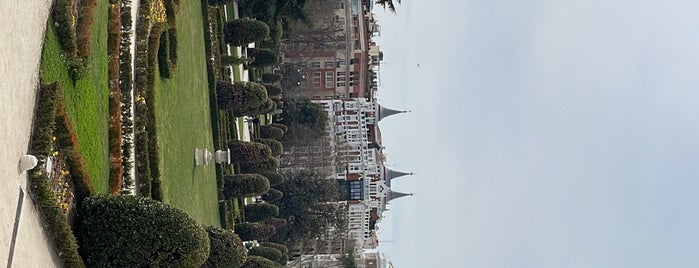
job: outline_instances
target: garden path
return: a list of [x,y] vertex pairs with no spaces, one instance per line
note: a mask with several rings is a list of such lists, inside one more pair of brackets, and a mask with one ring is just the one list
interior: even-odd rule
[[[0,41],[0,78],[0,129],[0,210],[0,265],[7,267],[59,267],[60,263],[53,252],[53,248],[46,234],[36,208],[26,192],[26,173],[18,173],[18,159],[27,152],[35,104],[36,89],[38,84],[39,65],[42,46],[51,0],[24,1],[20,0],[5,0],[0,2]],[[20,196],[20,188],[24,189],[25,196]],[[16,215],[19,215],[17,228],[15,225]]]

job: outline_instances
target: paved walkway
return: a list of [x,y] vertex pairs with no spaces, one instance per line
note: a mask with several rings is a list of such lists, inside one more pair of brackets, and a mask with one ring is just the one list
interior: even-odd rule
[[[19,197],[19,188],[26,188],[26,173],[18,174],[18,158],[27,152],[33,114],[42,43],[51,0],[1,0],[0,5],[0,65],[0,182],[2,186],[0,190],[0,267],[55,267],[60,266],[52,253],[52,248],[48,241],[36,210],[28,194],[24,194],[22,209],[19,219],[13,258],[9,260],[10,251]],[[12,265],[7,265],[10,260]]]

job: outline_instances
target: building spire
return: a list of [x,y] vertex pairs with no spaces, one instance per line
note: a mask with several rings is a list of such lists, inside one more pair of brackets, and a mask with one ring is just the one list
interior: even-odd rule
[[392,200],[406,196],[411,196],[414,194],[412,193],[404,193],[391,190],[389,190],[389,191],[386,198],[387,198],[386,202],[390,202]]
[[392,170],[388,168],[384,167],[385,171],[385,180],[387,185],[390,186],[393,179],[403,176],[409,175],[413,175],[413,173],[411,172],[409,173]]
[[400,111],[387,108],[379,104],[377,104],[378,117],[378,121],[382,120],[384,118],[392,115],[402,113],[406,113],[410,111]]

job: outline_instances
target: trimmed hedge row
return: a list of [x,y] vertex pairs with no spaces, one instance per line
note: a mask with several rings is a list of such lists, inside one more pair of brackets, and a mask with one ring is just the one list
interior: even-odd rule
[[176,16],[179,11],[179,0],[165,0],[164,2],[168,25],[169,25],[168,31],[168,35],[169,43],[167,47],[169,49],[169,53],[168,58],[171,65],[169,66],[173,72],[176,67],[177,61],[177,29]]
[[156,72],[155,68],[157,59],[157,54],[159,50],[161,37],[168,27],[167,23],[155,23],[152,28],[148,43],[149,43],[148,54],[148,68],[145,91],[145,95],[146,105],[148,109],[147,117],[148,151],[151,176],[152,181],[151,198],[162,201],[163,199],[163,194],[160,187],[161,183],[160,178],[159,160],[160,154],[157,139],[157,128],[155,114],[155,86]]
[[150,31],[151,19],[150,0],[140,0],[138,8],[138,16],[136,28],[136,50],[134,80],[134,88],[133,88],[135,99],[133,108],[135,113],[134,118],[135,160],[136,171],[135,180],[139,195],[146,197],[151,197],[151,177],[148,147],[149,141],[146,127],[147,123],[147,115],[149,112],[145,102],[145,92],[147,87],[148,69],[148,39]]
[[85,75],[89,66],[91,47],[92,26],[94,22],[94,16],[93,18],[94,9],[97,4],[97,0],[79,0],[77,14],[73,14],[73,0],[57,0],[54,5],[53,17],[58,34],[59,40],[66,56],[66,60],[71,77],[75,80],[79,79]]
[[107,45],[108,49],[108,67],[109,86],[110,92],[108,101],[109,111],[109,125],[108,134],[109,142],[108,142],[110,161],[109,174],[109,193],[113,195],[117,195],[122,191],[123,183],[122,146],[122,136],[121,95],[119,79],[120,79],[120,71],[119,58],[122,28],[121,27],[121,10],[119,6],[115,5],[109,5],[108,35]]
[[70,173],[71,181],[74,187],[75,200],[78,205],[81,204],[82,200],[94,194],[95,192],[91,177],[87,171],[84,158],[79,152],[76,133],[70,120],[65,110],[65,106],[61,98],[60,87],[57,90],[59,100],[56,105],[55,129],[54,134],[56,138],[56,144],[66,157],[65,163]]
[[[78,246],[77,241],[68,223],[67,218],[62,209],[57,205],[55,194],[50,185],[48,176],[41,171],[41,167],[29,171],[29,193],[38,209],[60,259],[65,267],[86,267],[77,250]],[[29,153],[37,156],[48,156],[51,152],[51,141],[54,134],[56,114],[57,107],[60,101],[60,85],[54,82],[53,84],[41,86],[38,93],[38,106],[35,114],[34,129],[30,145]],[[40,157],[40,167],[45,165],[45,157]]]
[[231,231],[216,227],[210,226],[206,228],[208,234],[210,243],[210,249],[209,256],[202,266],[202,268],[227,267],[240,267],[246,260],[248,253],[240,238],[236,234]]

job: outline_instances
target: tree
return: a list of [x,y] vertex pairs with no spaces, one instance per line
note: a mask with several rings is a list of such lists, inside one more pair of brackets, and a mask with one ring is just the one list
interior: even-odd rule
[[[377,5],[381,6],[382,8],[387,9],[391,12],[394,12],[395,14],[395,5],[393,1],[394,0],[376,0],[375,3]],[[401,2],[401,0],[396,0],[396,2],[400,4]]]
[[226,175],[224,178],[224,187],[223,191],[225,199],[229,199],[237,197],[252,197],[261,195],[265,193],[269,190],[269,181],[264,176],[256,174],[235,174],[233,175]]
[[297,145],[302,145],[312,143],[320,139],[325,132],[328,116],[319,104],[311,102],[308,98],[289,98],[284,100],[284,106],[281,123],[287,126],[288,129],[283,140],[284,144]]
[[266,240],[276,234],[276,230],[273,226],[262,223],[257,223],[243,222],[245,223],[236,224],[234,228],[236,233],[243,241],[260,240]]
[[284,241],[309,237],[318,237],[331,227],[341,227],[343,220],[346,226],[346,213],[343,217],[342,215],[344,209],[334,202],[338,201],[339,197],[337,181],[325,179],[324,175],[315,171],[304,170],[300,170],[287,174],[285,182],[277,186],[277,189],[283,192],[284,196],[279,200],[274,202],[280,209],[279,217],[288,220],[287,226],[279,229],[280,240]]
[[259,256],[250,256],[241,268],[280,268],[283,267],[279,264],[275,262]]
[[269,96],[277,96],[282,94],[282,88],[280,84],[276,83],[266,83],[262,85],[266,87],[268,97]]
[[269,99],[265,87],[259,84],[252,82],[235,82],[232,84],[226,81],[219,81],[216,87],[217,103],[220,108],[229,109],[233,112],[234,116],[240,116],[247,115],[252,116],[257,115],[263,106],[266,105]]
[[257,142],[249,142],[232,139],[229,142],[229,147],[231,151],[231,157],[232,162],[237,163],[253,163],[265,161],[270,157],[273,156],[271,148],[267,145],[263,143]]
[[265,83],[277,83],[281,81],[283,77],[282,76],[281,74],[271,73],[270,73],[267,72],[262,74],[262,81]]
[[278,200],[282,198],[280,197],[283,197],[283,192],[273,188],[270,188],[270,190],[262,196],[262,199],[266,202],[273,202]]
[[263,144],[268,146],[271,150],[271,155],[274,156],[280,156],[283,152],[283,144],[280,142],[276,140],[271,139],[257,138],[259,139],[255,139],[255,141]]
[[281,259],[282,253],[281,251],[275,248],[271,247],[260,246],[258,247],[254,247],[250,249],[249,254],[252,256],[259,256],[275,262],[277,262]]
[[203,227],[185,213],[173,207],[151,199],[125,195],[121,196],[98,196],[85,199],[79,213],[77,237],[80,242],[80,252],[88,267],[198,267],[202,265],[209,255],[209,238]]
[[244,207],[245,215],[245,220],[251,222],[257,222],[266,221],[266,220],[276,216],[279,214],[279,209],[276,205],[265,203],[261,203],[257,204],[249,204]]
[[262,125],[264,126],[260,126],[260,138],[267,139],[281,140],[282,138],[285,134],[283,130],[283,129],[274,126],[266,125]]
[[284,180],[284,176],[281,174],[274,172],[260,172],[259,174],[264,176],[269,180],[270,184],[270,186],[275,186],[281,184]]
[[254,67],[264,67],[274,65],[279,63],[280,58],[279,54],[269,49],[260,49],[248,48],[248,56],[256,59],[249,64]]
[[229,230],[216,227],[210,226],[206,228],[210,243],[210,251],[209,256],[205,263],[201,266],[204,268],[225,267],[240,267],[246,260],[248,253],[240,238],[234,233]]
[[223,30],[225,42],[237,46],[241,46],[266,39],[269,35],[269,28],[267,24],[253,19],[243,18],[226,23]]

